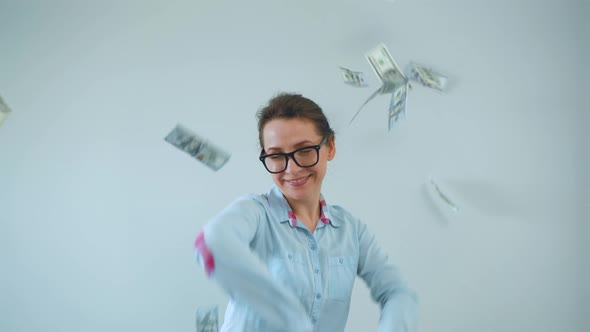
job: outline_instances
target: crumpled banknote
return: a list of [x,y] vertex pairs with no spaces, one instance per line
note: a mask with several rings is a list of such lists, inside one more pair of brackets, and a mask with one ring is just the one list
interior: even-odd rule
[[440,73],[426,66],[411,62],[406,68],[405,72],[407,77],[412,81],[416,82],[426,87],[434,89],[441,91],[444,91],[447,85],[448,78]]
[[11,112],[10,108],[8,107],[4,101],[0,95],[0,126],[2,123]]
[[201,162],[216,172],[227,163],[230,157],[229,153],[216,146],[212,143],[196,134],[187,128],[179,124],[177,124],[173,130],[164,138],[167,142]]

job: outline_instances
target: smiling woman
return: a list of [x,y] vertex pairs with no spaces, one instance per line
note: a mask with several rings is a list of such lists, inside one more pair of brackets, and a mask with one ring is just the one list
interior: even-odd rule
[[207,223],[195,242],[196,257],[211,279],[216,282],[231,296],[222,330],[228,332],[273,331],[290,332],[336,332],[344,330],[349,311],[353,284],[357,275],[363,279],[371,290],[371,296],[381,307],[380,331],[410,332],[417,329],[417,302],[415,293],[406,286],[398,271],[388,260],[386,253],[380,249],[366,225],[341,206],[328,204],[322,194],[322,183],[327,170],[327,165],[336,155],[335,136],[321,108],[313,101],[297,94],[279,94],[258,112],[258,125],[261,150],[259,159],[270,174],[275,184],[267,194],[243,196],[232,203]]

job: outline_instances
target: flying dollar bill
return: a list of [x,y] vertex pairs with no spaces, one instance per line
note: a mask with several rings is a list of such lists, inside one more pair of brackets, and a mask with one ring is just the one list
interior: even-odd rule
[[432,177],[430,177],[429,180],[429,185],[431,186],[432,190],[452,211],[456,212],[460,211],[457,205],[453,202],[451,200],[441,189],[437,183],[436,183]]
[[425,66],[412,62],[411,62],[406,69],[407,76],[411,80],[421,84],[426,87],[435,89],[440,91],[444,91],[446,87],[447,83],[447,77]]
[[218,311],[217,307],[209,307],[201,308],[201,307],[197,309],[196,318],[196,332],[218,332]]
[[11,111],[4,101],[0,95],[0,126],[5,119],[10,113]]
[[395,123],[399,121],[401,118],[405,118],[406,113],[407,97],[407,93],[409,88],[409,84],[405,84],[398,87],[398,89],[393,92],[392,95],[388,112],[388,132],[392,129]]
[[408,87],[408,80],[404,75],[384,44],[382,43],[377,46],[366,53],[365,55],[368,61],[371,65],[375,73],[382,82],[382,86],[373,93],[368,98],[361,106],[350,121],[349,125],[353,122],[364,106],[378,95],[392,93],[388,116],[388,130],[391,130],[393,123],[397,121],[403,116],[405,116],[405,104]]
[[[424,86],[442,91],[445,90],[447,83],[447,77],[425,66],[412,62],[407,67],[403,73],[393,58],[384,43],[381,43],[364,54],[374,72],[382,83],[382,86],[370,95],[353,116],[349,123],[349,126],[358,115],[365,105],[378,95],[392,93],[388,113],[388,132],[392,129],[394,124],[405,117],[407,105],[407,97],[408,91],[413,89],[411,82],[416,82]],[[346,73],[345,79],[353,80],[351,73]]]
[[383,83],[387,82],[391,84],[398,85],[405,84],[407,80],[400,68],[397,64],[384,44],[381,43],[367,52],[365,56],[376,74]]
[[365,105],[368,103],[378,95],[380,95],[390,93],[395,90],[396,86],[395,85],[388,82],[385,82],[382,86],[370,95],[366,100],[359,108],[355,114],[349,122],[349,126],[351,124],[358,115]]
[[347,84],[358,87],[366,87],[367,85],[364,80],[364,73],[356,71],[353,71],[349,69],[343,67],[339,67],[343,76],[344,82]]
[[221,149],[210,142],[204,139],[182,125],[178,124],[164,139],[169,143],[194,158],[200,161],[213,170],[217,171],[226,164],[230,157],[229,153]]

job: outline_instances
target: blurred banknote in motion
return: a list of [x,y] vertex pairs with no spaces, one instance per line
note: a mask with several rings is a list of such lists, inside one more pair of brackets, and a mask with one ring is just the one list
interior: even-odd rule
[[218,332],[218,311],[217,307],[201,307],[197,309],[196,320],[196,332]]
[[388,94],[392,94],[388,115],[388,130],[391,130],[393,123],[398,121],[403,116],[405,116],[405,108],[408,86],[408,80],[404,75],[384,44],[382,43],[365,53],[365,56],[373,69],[375,73],[382,82],[382,86],[369,96],[365,102],[361,106],[350,121],[349,124],[353,122],[364,106],[378,95]]
[[362,72],[354,71],[351,70],[343,67],[339,67],[343,76],[344,82],[347,84],[358,87],[363,87],[367,86],[364,81],[364,75]]
[[3,100],[1,96],[0,97],[0,125],[1,125],[5,118],[9,115],[11,111],[8,107]]
[[382,95],[384,94],[391,93],[396,87],[396,86],[387,82],[385,82],[382,86],[372,93],[359,108],[351,120],[350,119],[349,125],[351,124],[358,115],[365,105],[368,103],[378,95]]
[[392,95],[388,112],[388,132],[392,129],[395,123],[399,121],[401,118],[405,118],[406,110],[407,99],[407,95],[409,84],[405,84],[399,86],[392,94]]
[[431,191],[449,208],[454,212],[458,212],[459,210],[458,206],[446,195],[440,187],[434,180],[431,176],[429,179],[429,184],[431,188]]
[[398,66],[389,52],[385,44],[381,43],[374,48],[368,51],[365,56],[376,74],[378,76],[382,83],[387,84],[395,85],[395,86],[406,83],[407,79]]
[[408,65],[406,72],[410,80],[417,82],[427,87],[435,89],[440,91],[444,91],[446,87],[447,83],[447,77],[425,66],[413,62]]
[[165,137],[165,140],[177,148],[200,161],[210,168],[216,171],[218,170],[226,164],[230,157],[229,153],[215,146],[215,145],[196,134],[182,125],[176,125],[174,129]]

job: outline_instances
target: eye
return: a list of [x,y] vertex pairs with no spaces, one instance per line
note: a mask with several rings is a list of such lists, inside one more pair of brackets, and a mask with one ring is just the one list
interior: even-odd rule
[[278,160],[283,158],[283,156],[279,154],[275,154],[271,155],[268,155],[267,158],[271,160]]
[[302,155],[307,155],[312,153],[313,149],[311,148],[307,148],[299,151],[297,152]]

